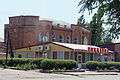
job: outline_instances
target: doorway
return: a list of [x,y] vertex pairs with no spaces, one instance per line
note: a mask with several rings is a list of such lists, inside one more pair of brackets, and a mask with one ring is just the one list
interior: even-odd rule
[[82,64],[82,54],[78,54],[77,59],[78,64],[78,68],[81,68]]

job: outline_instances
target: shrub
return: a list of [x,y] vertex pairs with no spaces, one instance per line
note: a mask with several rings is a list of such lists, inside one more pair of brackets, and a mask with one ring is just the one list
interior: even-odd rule
[[[39,69],[40,68],[41,68],[40,64],[41,66],[41,61],[44,59],[36,58],[13,58],[12,61],[9,57],[8,59],[7,66],[10,67],[17,67],[19,63],[19,66],[23,65],[21,66],[28,64],[28,65],[33,64],[37,66],[35,67]],[[0,65],[5,65],[5,58],[1,58],[0,61]]]
[[108,69],[107,66],[107,62],[98,62],[98,67],[97,65],[98,69],[99,69],[103,70]]
[[89,61],[86,63],[86,67],[90,70],[96,70],[98,66],[98,62],[96,61]]
[[21,69],[28,69],[26,70],[32,69],[36,69],[37,65],[36,67],[36,64],[31,63],[28,63],[20,65],[18,64],[16,67],[16,68]]
[[89,61],[86,63],[86,67],[90,70],[97,70],[95,69],[103,70],[107,70],[105,69],[109,70],[113,70],[116,69],[120,70],[120,62],[101,62],[93,61]]
[[76,68],[77,64],[76,61],[72,60],[62,60],[48,59],[44,59],[41,63],[41,68],[45,70],[56,69],[71,69]]

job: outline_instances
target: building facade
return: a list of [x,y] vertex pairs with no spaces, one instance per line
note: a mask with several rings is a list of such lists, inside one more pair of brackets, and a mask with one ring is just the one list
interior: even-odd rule
[[66,43],[83,44],[90,44],[91,41],[90,36],[90,31],[86,29],[85,25],[82,24],[80,25],[71,24],[61,21],[50,20],[39,18],[39,16],[16,16],[12,17],[9,17],[9,24],[5,24],[5,30],[4,28],[5,35],[4,33],[5,37],[5,41],[6,43],[8,32],[10,35],[10,37],[13,49],[24,47],[37,44],[47,42],[57,42]]
[[22,48],[19,48],[15,50],[15,57],[18,58],[42,58],[57,59],[71,59],[75,60],[79,62],[85,63],[87,61],[99,61],[97,60],[104,61],[112,61],[112,58],[114,61],[114,53],[106,48],[101,48],[96,46],[86,45],[71,44],[67,43],[53,42],[45,42],[47,43],[43,43],[36,45],[30,46]]
[[15,50],[15,54],[14,57],[19,58],[40,58],[55,59],[63,59],[63,60],[65,59],[70,60],[68,59],[72,60],[76,60],[78,62],[78,66],[81,67],[81,65],[88,61],[114,61],[114,53],[106,48],[101,48],[96,46],[86,45],[71,44],[67,43],[53,42],[46,42],[48,43],[44,43],[36,45],[25,47],[23,48],[19,48]]
[[6,52],[5,48],[6,48],[4,41],[4,39],[0,38],[0,58],[5,58],[6,57],[6,53],[4,52]]
[[103,48],[107,48],[112,51],[114,51],[115,55],[115,61],[120,62],[120,43],[111,43],[113,44],[109,44],[99,45],[99,47]]

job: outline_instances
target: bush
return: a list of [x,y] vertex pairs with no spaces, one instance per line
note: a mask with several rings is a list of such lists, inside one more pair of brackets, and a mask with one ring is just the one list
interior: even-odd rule
[[20,67],[21,66],[25,65],[25,67],[28,63],[28,65],[32,64],[30,65],[35,65],[37,69],[41,68],[40,64],[41,66],[41,61],[44,59],[36,58],[13,58],[12,60],[9,58],[8,57],[7,65],[5,65],[5,58],[1,58],[0,61],[0,65],[11,67],[18,67],[18,63]]
[[28,63],[20,65],[18,64],[16,67],[16,68],[21,69],[28,69],[26,70],[32,69],[36,69],[37,65],[36,67],[36,64]]
[[71,69],[76,68],[77,64],[76,61],[72,60],[62,60],[48,59],[44,59],[41,63],[41,68],[45,70],[56,69]]
[[116,69],[120,70],[120,62],[101,62],[93,61],[89,61],[86,63],[86,67],[90,70],[98,70],[96,69],[103,70],[107,70],[105,69],[109,70],[113,70]]
[[86,67],[90,70],[96,70],[98,66],[98,62],[96,61],[89,61],[86,63]]

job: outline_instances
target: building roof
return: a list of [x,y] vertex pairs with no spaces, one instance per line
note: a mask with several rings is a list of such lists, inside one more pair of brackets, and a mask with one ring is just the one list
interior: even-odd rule
[[[90,45],[86,45],[74,44],[64,43],[56,42],[52,42],[55,44],[69,48],[75,50],[73,51],[77,50],[88,51],[88,48],[93,48],[100,49],[100,47]],[[113,54],[113,51],[108,50],[108,52],[112,52]],[[100,52],[99,51],[99,53],[100,53]]]
[[88,50],[88,47],[95,48],[100,48],[96,46],[86,45],[74,44],[65,43],[55,42],[53,42],[53,43],[63,46],[76,50],[74,49],[87,50]]
[[56,20],[44,18],[40,18],[40,20],[45,20],[52,21],[52,25],[57,26],[59,24],[60,27],[62,27],[66,26],[66,28],[71,28],[71,24],[67,22],[59,20]]
[[[70,49],[74,51],[85,52],[96,53],[108,53],[108,52],[112,53],[114,52],[110,50],[109,50],[106,48],[101,48],[97,46],[87,45],[73,44],[67,43],[53,42],[44,42],[46,43],[42,43],[34,45],[24,47],[20,48],[18,48],[15,50],[19,49],[31,47],[36,46],[47,44],[51,43],[56,45],[64,47]],[[104,51],[102,52],[101,51],[100,49],[107,49],[108,51],[109,52]],[[89,51],[89,48],[95,49],[96,47],[96,51],[92,50],[93,51]]]
[[[76,25],[77,24],[71,24],[67,22],[59,20],[50,19],[44,18],[40,18],[41,21],[45,20],[50,21],[52,21],[52,25],[54,26],[58,26],[58,23],[60,27],[71,29],[71,27],[72,25]],[[79,24],[79,26],[82,25],[82,27],[83,25],[82,30],[86,32],[90,32],[90,30],[86,29],[84,24]]]
[[0,38],[0,42],[4,42],[4,39],[2,38]]

